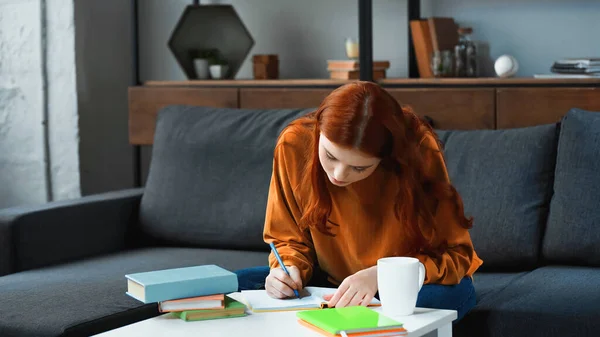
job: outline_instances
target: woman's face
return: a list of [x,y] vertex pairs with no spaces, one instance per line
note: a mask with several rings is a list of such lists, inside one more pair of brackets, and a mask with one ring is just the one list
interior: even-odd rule
[[348,149],[340,147],[321,134],[319,140],[319,158],[322,166],[332,184],[339,186],[346,186],[366,178],[374,172],[381,160],[380,158],[373,157],[354,149]]

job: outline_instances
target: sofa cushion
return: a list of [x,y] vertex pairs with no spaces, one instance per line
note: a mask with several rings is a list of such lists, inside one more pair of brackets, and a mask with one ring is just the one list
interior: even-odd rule
[[455,327],[455,336],[460,337],[464,336],[515,337],[526,337],[598,336],[600,327],[600,269],[587,267],[552,266],[534,270],[514,280],[502,290],[479,301],[475,308]]
[[551,202],[548,222],[543,244],[543,257],[551,262],[570,263],[600,266],[600,186],[600,113],[586,111],[578,109],[571,109],[562,120],[558,148],[553,198]]
[[148,179],[140,210],[141,228],[142,232],[169,244],[180,244],[207,247],[224,247],[240,249],[269,250],[262,238],[269,184],[272,171],[274,149],[278,135],[290,121],[304,114],[310,110],[286,109],[256,110],[177,106],[169,106],[161,111],[158,118]]
[[63,335],[74,336],[87,336],[158,315],[157,303],[145,305],[126,295],[127,283],[124,274],[161,269],[191,266],[205,264],[216,264],[232,271],[243,268],[266,265],[268,254],[261,252],[238,251],[192,248],[149,248],[113,254],[63,265],[27,271],[0,277],[0,336],[7,337],[17,336],[21,337],[34,336],[38,337]]
[[529,272],[506,272],[502,273],[490,272],[477,272],[473,277],[473,282],[477,298],[477,302],[484,300],[487,296],[491,296],[502,290],[515,280],[523,276]]
[[446,162],[451,180],[463,199],[467,216],[473,216],[474,225],[470,232],[475,249],[484,262],[480,270],[519,269],[531,268],[539,262],[542,229],[546,221],[554,174],[557,138],[557,124],[550,124],[524,128],[497,130],[465,130],[437,131],[443,145]]

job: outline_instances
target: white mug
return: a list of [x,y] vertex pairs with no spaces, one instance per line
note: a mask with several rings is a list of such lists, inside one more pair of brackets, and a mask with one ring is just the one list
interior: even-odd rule
[[422,263],[418,259],[410,257],[389,257],[379,259],[377,263],[378,290],[380,300],[384,314],[391,316],[405,316],[413,314],[416,305],[418,294],[424,282],[425,274],[425,269]]

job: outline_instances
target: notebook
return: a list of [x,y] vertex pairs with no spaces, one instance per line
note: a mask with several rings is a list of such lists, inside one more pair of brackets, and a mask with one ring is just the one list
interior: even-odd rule
[[203,265],[199,266],[169,269],[144,272],[125,275],[128,282],[128,295],[144,303],[150,303],[185,298],[218,294],[224,294],[237,291],[238,287],[238,280],[236,274],[215,265]]
[[403,324],[386,316],[368,308],[361,306],[351,306],[353,307],[335,308],[311,311],[300,311],[295,314],[300,320],[304,321],[329,334],[338,335],[343,332],[348,335],[357,334],[363,334],[369,332],[395,331],[396,335],[405,333]]
[[[255,312],[282,311],[318,309],[326,308],[327,301],[323,298],[325,295],[334,294],[337,289],[336,288],[314,287],[307,287],[299,292],[301,298],[277,299],[270,297],[265,290],[252,290],[242,291],[241,295],[249,309]],[[380,301],[374,298],[371,302],[370,306],[380,306]]]
[[185,321],[196,321],[214,319],[218,319],[238,317],[247,316],[245,311],[246,307],[241,303],[229,297],[225,297],[225,309],[207,310],[193,310],[174,312],[171,314]]
[[299,324],[323,335],[329,337],[390,337],[394,337],[407,336],[408,332],[405,328],[400,328],[385,330],[379,330],[373,331],[352,333],[348,333],[344,332],[345,336],[340,332],[339,334],[333,334],[319,328],[303,320],[299,319],[298,322]]

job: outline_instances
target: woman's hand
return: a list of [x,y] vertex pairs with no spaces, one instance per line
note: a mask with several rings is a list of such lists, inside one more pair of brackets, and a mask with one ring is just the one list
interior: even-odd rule
[[[374,266],[360,271],[346,278],[331,297],[328,303],[329,307],[334,307],[338,308],[357,305],[368,306],[377,292],[378,288],[377,279],[377,266]],[[327,296],[323,299],[328,300]]]
[[271,269],[269,274],[266,279],[265,284],[265,288],[269,296],[281,299],[286,298],[295,297],[293,289],[300,291],[302,288],[302,281],[299,269],[295,266],[286,266],[286,268],[290,274],[289,277],[282,268],[275,268]]

